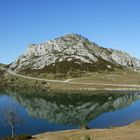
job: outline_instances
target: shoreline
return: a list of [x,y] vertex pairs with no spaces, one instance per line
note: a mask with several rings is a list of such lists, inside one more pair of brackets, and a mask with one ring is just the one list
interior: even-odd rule
[[114,92],[114,94],[117,92],[121,93],[122,92],[140,92],[140,87],[139,89],[137,88],[99,88],[101,89],[97,88],[61,88],[61,89],[59,88],[55,89],[57,88],[53,89],[41,89],[33,87],[17,87],[13,86],[15,87],[10,86],[8,87],[4,87],[0,86],[1,92],[3,89],[3,91],[7,90],[6,91],[10,90],[8,91],[16,91],[20,93],[22,91],[28,93],[34,93],[34,92],[38,93],[43,92],[41,93],[46,93],[50,94],[51,93],[55,94],[55,93],[59,94],[57,93],[61,94],[65,93],[72,94],[86,94],[84,95],[89,94],[102,94],[102,92],[108,92],[108,94]]
[[60,87],[54,88],[37,88],[34,86],[19,87],[15,85],[16,86],[0,86],[0,89],[7,89],[18,90],[29,91],[44,92],[49,92],[47,93],[52,92],[63,92],[61,93],[66,92],[72,92],[70,93],[77,92],[83,92],[81,93],[86,92],[93,92],[100,91],[98,92],[102,91],[100,92],[105,91],[111,91],[109,92],[114,91],[114,92],[117,91],[115,92],[119,91],[118,92],[122,91],[123,92],[128,92],[126,91],[130,92],[133,91],[137,92],[138,91],[139,93],[140,89],[140,88],[114,88],[110,87],[104,88],[105,87],[95,88],[93,87],[89,88],[83,87],[85,88],[75,88],[69,87],[71,88],[64,87],[58,88]]
[[136,121],[134,122],[133,122],[128,125],[124,126],[116,127],[101,129],[85,129],[80,130],[78,129],[70,130],[58,131],[52,132],[48,132],[40,134],[34,135],[33,138],[35,138],[37,140],[70,140],[95,140],[93,139],[100,140],[119,140],[139,140],[140,133],[139,135],[140,129],[140,121]]
[[89,91],[140,91],[140,88],[99,88],[101,89],[95,88],[80,88],[78,89],[74,88],[76,89],[72,88],[74,89],[70,88],[72,89],[64,88],[60,88],[62,89],[51,89],[48,91],[63,91],[61,92],[66,91],[80,91],[78,92],[86,91],[84,92]]

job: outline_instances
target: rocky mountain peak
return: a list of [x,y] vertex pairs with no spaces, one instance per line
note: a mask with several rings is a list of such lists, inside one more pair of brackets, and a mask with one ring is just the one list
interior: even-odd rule
[[104,48],[97,45],[97,44],[90,41],[86,38],[78,34],[72,33],[73,34],[68,34],[52,40],[38,44],[32,44],[28,47],[26,52],[13,63],[10,67],[10,69],[16,71],[14,72],[33,71],[42,71],[56,73],[56,71],[63,73],[76,70],[87,71],[108,70],[112,70],[115,68],[124,68],[122,67],[131,68],[140,68],[140,60],[137,59],[132,57],[126,53],[121,51],[110,49]]

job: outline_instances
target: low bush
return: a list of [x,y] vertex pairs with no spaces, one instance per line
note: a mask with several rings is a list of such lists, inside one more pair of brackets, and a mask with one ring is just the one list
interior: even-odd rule
[[10,138],[12,137],[7,137],[0,139],[0,140],[28,140],[32,138],[32,136],[31,135],[23,134],[21,135],[15,136],[14,139]]

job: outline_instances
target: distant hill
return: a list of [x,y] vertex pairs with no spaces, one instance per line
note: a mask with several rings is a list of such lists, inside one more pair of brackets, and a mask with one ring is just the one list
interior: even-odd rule
[[0,69],[6,66],[5,64],[0,63]]
[[50,41],[45,42],[40,44],[33,44],[28,47],[27,51],[14,62],[10,65],[10,69],[15,72],[27,75],[27,74],[30,75],[32,73],[40,74],[41,73],[66,73],[83,72],[87,71],[91,72],[100,71],[112,71],[116,69],[139,69],[140,67],[140,60],[130,56],[130,55],[123,51],[116,50],[112,49],[104,48],[100,46],[95,43],[90,41],[86,38],[80,35],[76,34],[70,34],[63,36]]

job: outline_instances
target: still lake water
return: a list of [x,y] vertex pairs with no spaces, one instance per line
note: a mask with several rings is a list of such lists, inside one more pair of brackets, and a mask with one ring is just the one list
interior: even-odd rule
[[[114,126],[119,126],[126,125],[132,122],[140,119],[140,92],[115,92],[109,93],[106,91],[101,94],[88,94],[83,92],[82,94],[76,93],[68,94],[70,93],[50,93],[52,92],[44,93],[45,92],[39,93],[34,92],[30,93],[22,92],[23,93],[10,91],[0,91],[0,118],[3,118],[3,113],[6,109],[12,105],[14,106],[24,121],[24,123],[16,127],[16,133],[18,134],[22,133],[31,134],[36,134],[51,131],[74,129],[78,128],[82,126],[87,126],[90,128],[108,128]],[[10,128],[2,121],[0,121],[0,137],[7,136],[11,134]]]

